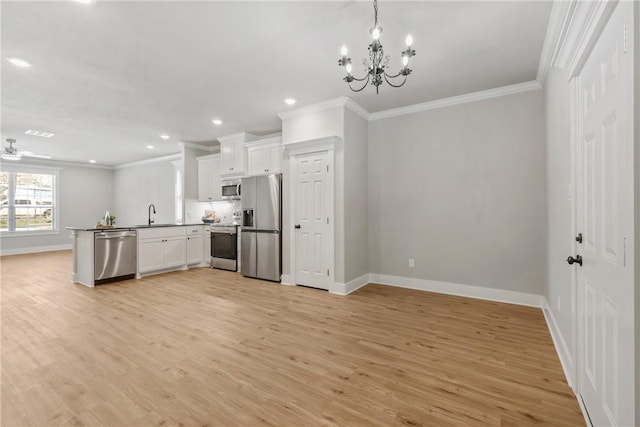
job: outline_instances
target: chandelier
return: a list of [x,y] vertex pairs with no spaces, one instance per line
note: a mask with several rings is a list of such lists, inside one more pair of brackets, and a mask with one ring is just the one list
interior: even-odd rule
[[[369,82],[376,87],[376,93],[379,93],[379,86],[385,81],[391,86],[397,88],[403,86],[412,70],[408,68],[409,58],[415,55],[415,51],[411,47],[413,40],[410,34],[406,38],[407,49],[402,52],[402,62],[403,68],[396,74],[388,74],[390,57],[384,55],[383,47],[379,39],[383,30],[378,24],[378,9],[377,0],[374,0],[373,4],[374,10],[374,26],[369,30],[373,40],[368,47],[369,55],[369,59],[363,59],[362,62],[367,75],[359,79],[351,74],[352,68],[352,63],[351,58],[346,57],[348,52],[346,46],[342,46],[341,53],[342,57],[338,62],[339,66],[344,67],[347,74],[343,80],[348,84],[350,89],[355,92],[359,92],[363,90]],[[352,85],[353,81],[360,82],[364,82],[361,87],[355,89]]]

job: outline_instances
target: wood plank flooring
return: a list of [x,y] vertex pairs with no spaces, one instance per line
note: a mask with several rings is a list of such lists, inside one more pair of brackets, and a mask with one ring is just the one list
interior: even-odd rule
[[71,255],[69,251],[1,257],[2,303],[1,425],[6,426],[243,426],[262,425],[285,426],[584,426],[578,403],[567,385],[540,309],[369,284],[347,298],[303,287],[293,287],[242,278],[239,274],[209,269],[198,269],[103,285],[93,289],[70,283]]

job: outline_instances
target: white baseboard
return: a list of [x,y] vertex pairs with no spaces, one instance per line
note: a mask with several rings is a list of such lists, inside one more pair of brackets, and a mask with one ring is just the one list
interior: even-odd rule
[[55,251],[66,250],[72,250],[72,244],[63,244],[61,245],[42,246],[36,247],[32,247],[13,249],[4,249],[0,250],[0,256],[24,254],[34,253]]
[[292,276],[283,274],[281,276],[281,284],[284,285],[294,286],[293,280]]
[[575,385],[576,383],[573,377],[573,358],[557,324],[555,318],[546,298],[543,297],[543,311],[556,351],[558,355],[567,381],[572,390],[576,393]]
[[541,295],[476,286],[444,282],[398,276],[384,275],[372,273],[370,276],[370,282],[386,285],[453,295],[528,306],[542,308],[543,297]]
[[343,295],[347,295],[366,285],[370,282],[370,274],[365,274],[352,280],[345,284],[336,282],[332,288],[329,291],[334,294]]

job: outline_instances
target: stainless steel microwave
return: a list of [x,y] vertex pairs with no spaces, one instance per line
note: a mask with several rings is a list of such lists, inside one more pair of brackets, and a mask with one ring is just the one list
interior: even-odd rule
[[241,197],[241,185],[239,181],[235,181],[231,182],[227,182],[223,183],[222,188],[222,199],[227,200],[239,200]]

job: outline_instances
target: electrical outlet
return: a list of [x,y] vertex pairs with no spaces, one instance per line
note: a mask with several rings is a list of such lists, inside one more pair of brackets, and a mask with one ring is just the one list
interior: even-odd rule
[[557,296],[557,308],[558,312],[561,312],[561,301],[560,296]]
[[415,259],[409,259],[408,264],[409,262],[409,268],[414,268],[415,265],[414,260]]

